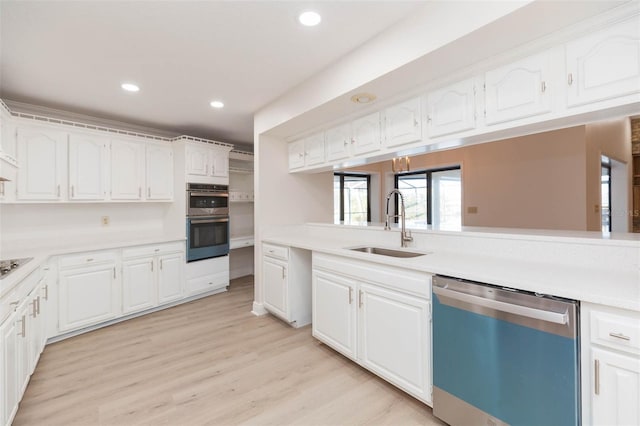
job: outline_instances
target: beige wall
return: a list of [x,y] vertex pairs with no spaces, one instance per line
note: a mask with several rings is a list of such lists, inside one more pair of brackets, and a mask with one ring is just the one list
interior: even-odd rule
[[[601,155],[607,156],[628,166],[626,173],[626,182],[632,182],[632,170],[631,127],[629,118],[605,121],[586,125],[586,196],[587,230],[600,231],[601,218],[600,214],[601,194],[600,180],[601,170]],[[626,207],[622,209],[612,209],[612,222],[623,220],[627,222],[627,231],[631,229],[632,216],[630,214],[631,209],[632,191],[630,183],[626,187]]]
[[[585,186],[586,178],[585,125],[565,129],[417,156],[411,159],[411,169],[415,170],[449,166],[457,164],[462,165],[463,185],[463,226],[505,227],[542,229],[587,230],[587,219],[584,207],[587,203]],[[374,165],[358,167],[350,170],[377,172],[387,176],[392,174],[390,161]],[[467,214],[468,207],[477,207],[477,214]],[[386,187],[380,192],[385,193],[391,188]],[[380,195],[380,204],[384,199],[384,194]]]

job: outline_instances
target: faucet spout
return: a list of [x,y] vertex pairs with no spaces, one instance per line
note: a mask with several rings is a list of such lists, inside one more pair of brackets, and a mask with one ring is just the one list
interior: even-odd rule
[[[406,226],[405,207],[404,199],[402,193],[396,188],[389,192],[386,198],[386,211],[385,230],[390,230],[390,218],[395,217],[400,217],[401,221],[401,247],[406,247],[409,245],[406,243],[413,241],[413,238],[410,232],[406,230]],[[389,203],[390,199],[393,194],[398,194],[400,198],[400,208],[401,212],[400,215],[396,214],[391,216],[389,213]]]

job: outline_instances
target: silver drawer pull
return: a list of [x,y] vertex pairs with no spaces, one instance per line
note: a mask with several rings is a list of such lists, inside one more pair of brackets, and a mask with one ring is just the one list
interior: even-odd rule
[[611,332],[610,331],[609,336],[619,339],[627,341],[630,341],[630,337],[623,334],[621,333],[617,333]]
[[94,258],[87,258],[86,260],[87,262],[91,262],[94,261]]
[[594,390],[595,395],[599,395],[600,393],[600,363],[598,359],[594,359]]

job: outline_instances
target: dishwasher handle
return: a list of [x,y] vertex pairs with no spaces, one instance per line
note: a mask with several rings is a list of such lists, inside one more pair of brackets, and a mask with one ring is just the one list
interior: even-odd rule
[[465,293],[445,288],[434,286],[432,291],[437,295],[467,303],[512,314],[543,321],[564,325],[568,323],[569,319],[568,311],[561,313],[528,307]]

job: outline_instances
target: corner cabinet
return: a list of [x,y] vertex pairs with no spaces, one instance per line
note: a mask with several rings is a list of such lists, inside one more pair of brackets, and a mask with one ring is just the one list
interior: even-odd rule
[[270,312],[295,327],[300,327],[311,323],[311,253],[307,250],[298,249],[272,244],[262,243],[262,279],[264,295],[264,307]]
[[228,183],[229,171],[229,152],[231,149],[231,145],[188,141],[185,146],[185,163],[186,177],[188,182],[203,183],[224,184]]
[[430,295],[431,276],[425,273],[313,252],[312,297],[312,333],[314,337],[393,384],[427,404],[432,405]]
[[584,303],[582,307],[582,334],[583,338],[582,359],[583,406],[585,411],[583,415],[584,423],[599,426],[636,425],[640,424],[640,313]]
[[167,144],[148,144],[146,148],[146,181],[147,187],[146,200],[172,200],[174,184],[173,150],[171,146]]
[[325,136],[323,131],[312,135],[306,138],[289,143],[288,147],[289,163],[289,168],[294,169],[316,165],[324,163],[325,159]]

